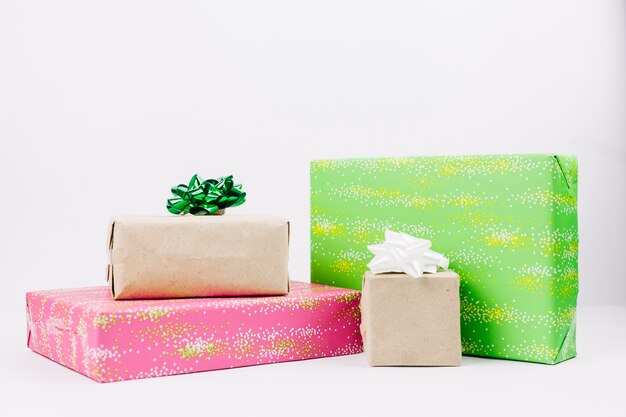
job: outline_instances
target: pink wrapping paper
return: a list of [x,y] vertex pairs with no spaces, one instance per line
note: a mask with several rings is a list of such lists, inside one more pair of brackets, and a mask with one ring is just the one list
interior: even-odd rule
[[285,296],[247,298],[199,298],[191,299],[114,301],[107,287],[37,291],[27,293],[28,348],[99,382],[109,382],[245,366],[360,353],[363,349],[359,330],[360,318],[359,302],[360,292],[352,290],[292,281],[290,294]]

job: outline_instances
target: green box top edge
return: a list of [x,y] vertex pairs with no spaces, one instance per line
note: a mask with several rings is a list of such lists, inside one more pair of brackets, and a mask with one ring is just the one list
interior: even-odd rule
[[360,160],[379,159],[391,159],[414,158],[445,158],[474,157],[531,157],[544,156],[547,158],[572,158],[577,160],[577,155],[570,154],[550,153],[523,153],[521,154],[461,154],[439,155],[424,155],[386,156],[364,157],[327,158],[314,159],[309,162],[313,164],[320,161]]

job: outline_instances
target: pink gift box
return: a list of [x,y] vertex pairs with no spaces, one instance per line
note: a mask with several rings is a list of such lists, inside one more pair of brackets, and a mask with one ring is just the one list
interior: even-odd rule
[[27,293],[28,348],[99,382],[109,382],[254,365],[361,353],[359,291],[292,281],[290,294],[284,296],[231,298],[209,298],[113,301],[108,287],[37,291]]

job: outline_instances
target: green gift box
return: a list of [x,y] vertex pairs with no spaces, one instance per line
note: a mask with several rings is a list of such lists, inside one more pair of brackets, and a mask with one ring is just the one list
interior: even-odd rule
[[464,354],[554,364],[575,356],[575,314],[578,289],[577,160],[572,156],[535,154],[531,155],[494,155],[320,160],[311,162],[311,282],[360,290],[362,277],[372,256],[366,245],[382,242],[386,229],[432,240],[434,249],[450,259],[450,268],[460,275],[462,345]]

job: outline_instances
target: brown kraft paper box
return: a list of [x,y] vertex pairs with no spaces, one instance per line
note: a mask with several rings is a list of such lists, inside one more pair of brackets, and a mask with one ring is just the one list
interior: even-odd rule
[[418,278],[396,273],[376,274],[368,272],[364,275],[361,304],[362,316],[361,330],[364,344],[364,350],[368,363],[372,366],[459,366],[461,362],[459,276],[452,271],[444,271]]
[[109,231],[110,262],[107,269],[107,277],[114,299],[123,299],[283,295],[289,292],[288,257],[289,221],[278,216],[237,215],[218,216],[153,216],[117,217],[112,220]]

